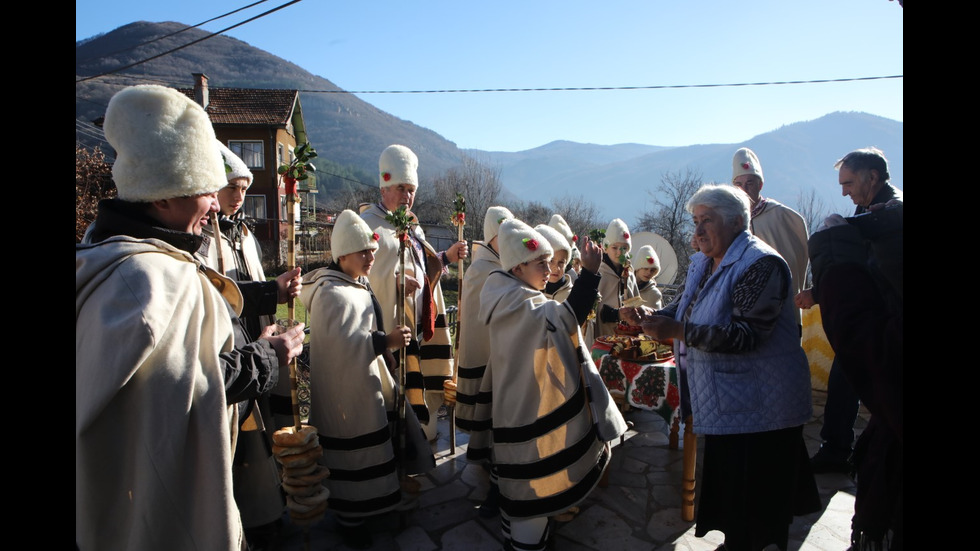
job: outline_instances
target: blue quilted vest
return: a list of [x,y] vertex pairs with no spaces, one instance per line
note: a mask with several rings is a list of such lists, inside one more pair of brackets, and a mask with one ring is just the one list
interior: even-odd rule
[[[707,352],[688,347],[686,361],[695,432],[699,434],[736,434],[768,431],[801,425],[808,421],[812,415],[810,376],[808,362],[802,349],[792,299],[786,299],[773,333],[754,350],[735,353]],[[732,311],[732,291],[740,276],[756,261],[766,256],[779,256],[775,250],[746,231],[736,237],[726,253],[718,269],[709,277],[693,308],[689,322],[704,325],[729,324]],[[681,320],[693,298],[699,283],[712,262],[711,258],[700,254],[693,256],[684,291],[677,312],[677,319]],[[782,261],[783,277],[790,278],[788,266]]]

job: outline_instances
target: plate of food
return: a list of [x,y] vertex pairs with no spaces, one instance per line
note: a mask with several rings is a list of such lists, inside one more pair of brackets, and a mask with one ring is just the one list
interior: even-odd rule
[[671,343],[657,341],[646,335],[621,335],[615,335],[598,337],[596,341],[601,348],[608,348],[609,354],[616,358],[637,361],[659,362],[667,360],[673,357],[673,348]]

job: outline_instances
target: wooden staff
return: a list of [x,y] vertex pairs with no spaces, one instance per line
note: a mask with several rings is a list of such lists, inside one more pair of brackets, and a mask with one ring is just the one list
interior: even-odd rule
[[[400,483],[404,483],[406,478],[406,460],[407,446],[406,431],[407,402],[405,394],[405,389],[407,382],[407,347],[403,346],[399,350],[399,383],[396,390],[396,401],[398,416],[396,430],[399,448],[398,475]],[[408,323],[405,302],[407,297],[406,288],[406,258],[408,239],[407,228],[396,227],[396,235],[399,240],[399,271],[396,292],[396,318],[400,325],[411,327]]]
[[[461,318],[461,302],[463,287],[464,265],[463,259],[458,259],[457,307],[455,335],[454,359],[452,370],[451,385],[444,385],[444,390],[447,386],[453,391],[453,399],[447,403],[448,418],[450,427],[449,435],[450,441],[449,455],[454,455],[456,450],[455,405],[455,394],[458,379]],[[457,228],[457,241],[464,241],[465,217],[465,200],[462,194],[458,194],[454,203],[454,213],[451,221]]]
[[681,516],[683,521],[690,522],[695,520],[695,476],[697,456],[697,439],[692,428],[693,423],[692,416],[689,415],[685,420],[685,426],[683,444],[683,464],[682,487],[682,505]]
[[[297,191],[297,179],[287,175],[284,179],[287,198],[287,221],[288,225],[287,236],[287,272],[295,268],[296,257],[295,252],[295,225],[296,219],[295,210],[300,201]],[[289,373],[291,392],[291,402],[295,428],[297,432],[302,429],[298,393],[298,359],[294,357],[289,364]],[[295,322],[295,306],[293,297],[289,297],[287,301],[287,316],[290,322]]]

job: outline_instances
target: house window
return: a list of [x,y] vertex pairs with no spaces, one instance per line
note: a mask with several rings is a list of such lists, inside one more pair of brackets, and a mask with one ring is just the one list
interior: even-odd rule
[[241,158],[250,169],[264,169],[264,144],[260,141],[229,141],[228,148]]
[[284,164],[285,154],[284,152],[285,148],[282,143],[277,143],[278,149],[277,161],[277,165]]
[[266,197],[263,195],[246,195],[243,207],[245,216],[257,220],[263,220],[267,218],[266,211]]

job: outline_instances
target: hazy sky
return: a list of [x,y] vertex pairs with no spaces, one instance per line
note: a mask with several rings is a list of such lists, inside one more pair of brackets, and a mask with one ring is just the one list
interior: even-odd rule
[[[350,91],[392,90],[662,86],[860,78],[903,75],[903,9],[896,1],[882,0],[765,0],[737,2],[644,0],[640,1],[426,1],[422,2],[305,0],[225,33],[296,64]],[[903,122],[903,78],[870,81],[766,86],[598,91],[508,92],[436,94],[360,94],[360,98],[384,111],[437,132],[461,147],[497,151],[520,151],[561,139],[595,144],[638,143],[667,146],[739,142],[790,123],[818,118],[833,111],[863,111]],[[137,2],[132,0],[76,0],[76,41],[137,21],[175,21],[193,25],[249,4],[247,0]],[[287,2],[272,0],[202,27],[212,33]]]

